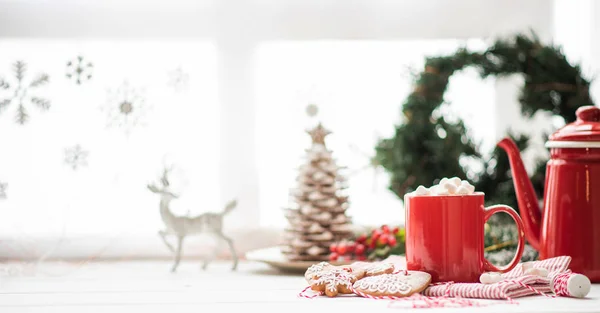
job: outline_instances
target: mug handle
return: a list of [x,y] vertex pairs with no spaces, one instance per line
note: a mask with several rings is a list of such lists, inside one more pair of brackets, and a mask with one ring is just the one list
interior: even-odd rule
[[509,264],[503,267],[497,267],[484,258],[484,267],[485,271],[492,272],[498,272],[503,273],[507,272],[511,270],[520,262],[524,249],[524,238],[523,225],[522,221],[520,217],[516,211],[510,207],[506,205],[494,205],[484,209],[484,224],[494,213],[504,212],[508,214],[512,217],[516,224],[518,233],[518,244],[517,251],[515,255]]

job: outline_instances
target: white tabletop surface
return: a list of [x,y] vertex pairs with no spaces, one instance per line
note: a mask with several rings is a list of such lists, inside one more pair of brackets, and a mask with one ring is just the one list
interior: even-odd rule
[[211,312],[310,312],[333,310],[337,312],[373,312],[378,311],[425,312],[600,312],[600,285],[594,285],[587,299],[556,298],[552,299],[538,296],[517,299],[518,304],[508,304],[504,301],[479,301],[493,304],[484,307],[458,308],[413,309],[406,303],[352,297],[304,299],[296,296],[306,285],[302,275],[284,274],[262,263],[242,262],[236,272],[230,272],[230,263],[213,263],[206,272],[201,270],[198,262],[183,262],[177,273],[169,273],[169,262],[128,262],[101,262],[82,265],[49,262],[36,266],[12,267],[11,275],[3,274],[0,278],[0,312],[30,312],[59,313],[106,312],[116,313],[125,312],[192,312],[196,313]]

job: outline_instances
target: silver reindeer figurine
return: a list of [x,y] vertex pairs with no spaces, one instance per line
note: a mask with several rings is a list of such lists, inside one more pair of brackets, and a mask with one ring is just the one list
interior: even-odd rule
[[[161,196],[160,205],[160,215],[166,227],[167,228],[158,232],[163,241],[170,251],[174,253],[174,263],[170,272],[175,272],[180,262],[183,242],[185,237],[190,235],[209,234],[213,235],[217,238],[226,242],[229,247],[233,261],[232,270],[236,270],[238,262],[238,258],[231,239],[222,233],[222,225],[223,217],[237,206],[237,200],[230,201],[220,213],[205,213],[194,217],[186,216],[175,216],[170,210],[169,205],[172,200],[179,197],[169,190],[168,169],[165,169],[160,180],[161,188],[154,184],[150,184],[147,186],[149,190]],[[209,263],[216,258],[219,246],[217,241],[217,246],[212,256],[205,258],[201,268],[206,269]],[[174,235],[178,241],[176,249],[167,239],[167,235]]]

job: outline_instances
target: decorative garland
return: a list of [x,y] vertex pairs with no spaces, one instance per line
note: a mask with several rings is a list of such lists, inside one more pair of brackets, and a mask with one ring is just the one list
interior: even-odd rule
[[[404,122],[396,126],[395,136],[381,140],[376,147],[377,162],[391,174],[390,189],[400,197],[413,190],[419,185],[430,185],[438,178],[455,176],[476,181],[477,189],[486,192],[488,201],[498,197],[497,186],[508,182],[507,186],[513,185],[506,173],[509,169],[508,163],[501,162],[503,154],[499,150],[494,154],[495,166],[489,166],[491,160],[483,160],[491,170],[469,178],[459,162],[461,155],[481,158],[481,154],[469,136],[462,119],[455,123],[447,122],[437,110],[444,102],[444,94],[451,76],[456,72],[469,67],[479,70],[482,78],[493,76],[504,77],[514,74],[523,74],[525,82],[519,98],[522,113],[529,118],[539,110],[548,111],[563,118],[566,123],[574,121],[576,109],[581,106],[593,104],[589,91],[590,82],[583,78],[579,66],[570,64],[558,47],[543,45],[535,35],[531,37],[520,34],[509,40],[498,39],[493,45],[483,52],[471,52],[463,48],[452,55],[426,58],[424,71],[417,77],[414,89],[403,104]],[[514,199],[514,190],[502,190],[502,203],[516,204],[516,201],[507,201],[504,197],[509,191]],[[522,149],[527,145],[526,137],[519,135],[518,140]],[[533,177],[538,183],[544,174],[540,175],[540,168]]]
[[[559,47],[542,44],[535,34],[530,35],[518,34],[511,38],[497,40],[484,52],[471,52],[463,47],[451,55],[426,58],[423,72],[417,76],[413,90],[404,102],[402,108],[404,122],[396,126],[394,135],[377,143],[375,161],[391,174],[389,189],[401,198],[421,185],[428,186],[443,177],[458,177],[471,180],[479,191],[485,192],[487,203],[502,203],[518,208],[510,173],[509,162],[504,152],[496,148],[489,159],[485,159],[470,137],[462,120],[453,123],[446,121],[438,109],[444,102],[444,95],[452,75],[466,68],[476,68],[482,77],[504,77],[516,74],[522,75],[525,82],[519,97],[522,114],[530,118],[539,110],[552,112],[556,116],[562,117],[566,123],[574,121],[576,109],[581,106],[593,104],[589,91],[590,81],[583,77],[579,66],[570,64]],[[531,177],[536,191],[541,198],[543,191],[546,160],[540,160],[535,172]],[[472,157],[484,163],[484,170],[480,173],[468,173],[459,162],[460,157]],[[522,151],[527,147],[528,137],[522,136],[513,136]]]

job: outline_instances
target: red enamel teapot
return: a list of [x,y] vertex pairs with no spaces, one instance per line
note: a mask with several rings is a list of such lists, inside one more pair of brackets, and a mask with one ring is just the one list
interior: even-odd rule
[[550,159],[547,164],[544,192],[543,210],[540,210],[537,198],[524,166],[517,146],[511,139],[506,138],[499,142],[498,146],[507,152],[510,164],[521,217],[523,221],[525,236],[530,245],[539,251],[539,258],[544,259],[564,255],[572,256],[570,270],[588,276],[592,282],[600,282],[600,109],[594,106],[582,106],[576,112],[577,120],[560,129],[549,137],[546,147],[550,149]]

